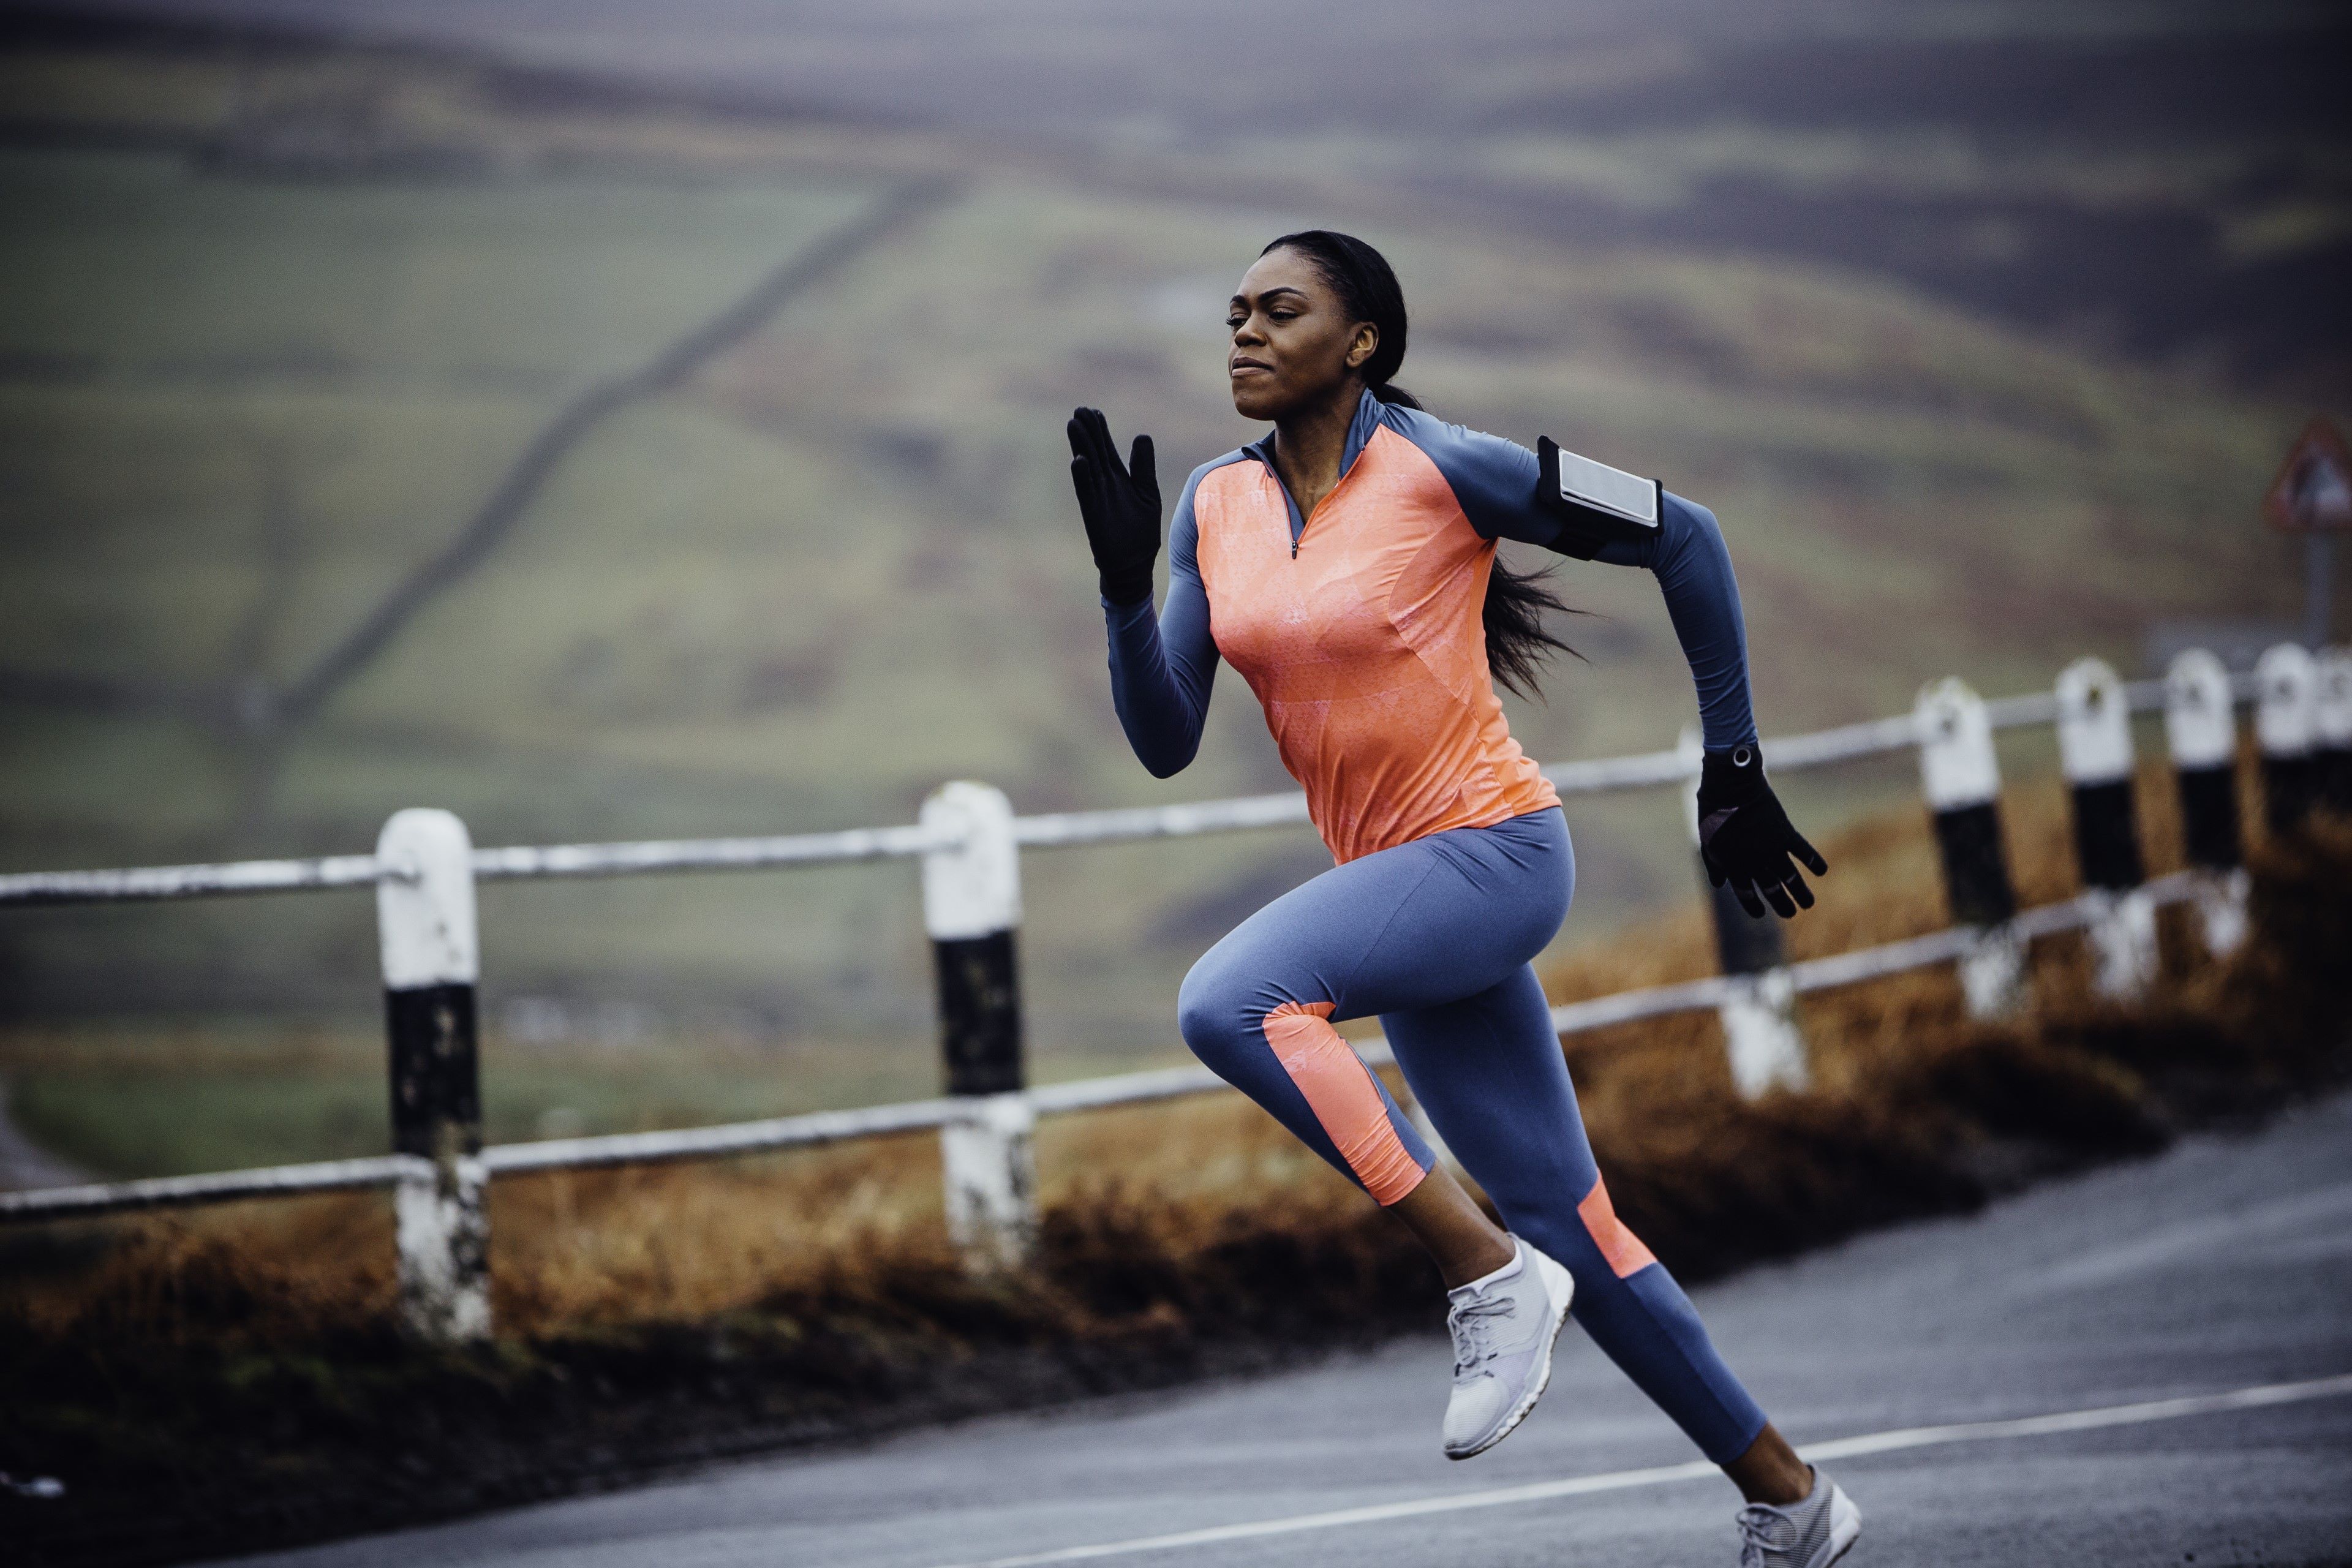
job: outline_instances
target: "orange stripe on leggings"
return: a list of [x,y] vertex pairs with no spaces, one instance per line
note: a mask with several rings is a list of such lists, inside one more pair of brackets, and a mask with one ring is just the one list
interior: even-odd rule
[[1294,1081],[1346,1164],[1380,1205],[1390,1205],[1409,1194],[1426,1174],[1396,1134],[1377,1086],[1369,1070],[1328,1021],[1336,1005],[1289,1002],[1277,1006],[1265,1018],[1263,1029],[1281,1065]]
[[1625,1278],[1657,1261],[1649,1248],[1617,1218],[1604,1182],[1596,1172],[1595,1184],[1579,1205],[1580,1217],[1617,1278]]

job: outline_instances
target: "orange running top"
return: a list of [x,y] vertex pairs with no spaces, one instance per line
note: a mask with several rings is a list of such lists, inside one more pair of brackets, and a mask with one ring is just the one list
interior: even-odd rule
[[1497,545],[1475,532],[1438,468],[1412,443],[1381,426],[1300,531],[1294,557],[1288,500],[1276,475],[1261,462],[1234,463],[1208,473],[1193,493],[1198,570],[1208,597],[1214,645],[1257,695],[1286,769],[1306,787],[1311,818],[1338,862],[1447,829],[1487,826],[1559,804],[1558,794],[1512,737],[1489,675],[1481,610]]
[[[1305,788],[1311,819],[1340,863],[1434,833],[1491,825],[1560,804],[1558,794],[1512,737],[1489,673],[1482,608],[1500,536],[1558,547],[1559,522],[1536,502],[1538,458],[1526,448],[1366,395],[1352,426],[1338,483],[1308,519],[1302,520],[1274,469],[1269,441],[1238,450],[1196,470],[1179,502],[1171,538],[1171,591],[1159,616],[1148,596],[1129,605],[1107,605],[1114,702],[1137,756],[1161,778],[1187,766],[1197,748],[1216,661],[1229,660],[1257,696],[1285,765]],[[1667,493],[1654,539],[1602,550],[1597,559],[1656,572],[1696,683],[1708,750],[1754,741],[1738,592],[1719,532],[1706,510]]]

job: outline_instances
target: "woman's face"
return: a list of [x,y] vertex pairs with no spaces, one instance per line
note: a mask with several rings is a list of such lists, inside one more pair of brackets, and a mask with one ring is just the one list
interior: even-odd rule
[[1377,328],[1351,319],[1340,307],[1334,290],[1313,261],[1285,247],[1262,256],[1245,274],[1229,305],[1228,323],[1233,334],[1227,366],[1235,411],[1254,421],[1278,421],[1292,412],[1332,398],[1378,348]]

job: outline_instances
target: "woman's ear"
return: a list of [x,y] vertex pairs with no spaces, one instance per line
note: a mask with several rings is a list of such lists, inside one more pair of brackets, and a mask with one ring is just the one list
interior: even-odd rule
[[1349,370],[1360,369],[1377,351],[1379,344],[1379,331],[1377,326],[1370,322],[1360,322],[1343,362]]

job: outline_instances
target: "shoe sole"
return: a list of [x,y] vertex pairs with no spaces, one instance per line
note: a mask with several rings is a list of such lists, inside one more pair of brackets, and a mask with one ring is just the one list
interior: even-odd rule
[[1529,1388],[1497,1428],[1473,1447],[1444,1450],[1450,1459],[1464,1460],[1486,1452],[1507,1436],[1528,1416],[1549,1385],[1556,1340],[1563,1326],[1574,1295],[1574,1279],[1564,1267],[1531,1247],[1527,1247],[1528,1256],[1541,1273],[1553,1300],[1552,1317],[1543,1342],[1541,1365]]
[[1861,1527],[1861,1516],[1857,1506],[1832,1482],[1831,1503],[1831,1533],[1821,1552],[1808,1564],[1808,1568],[1828,1568],[1844,1557],[1858,1540]]

